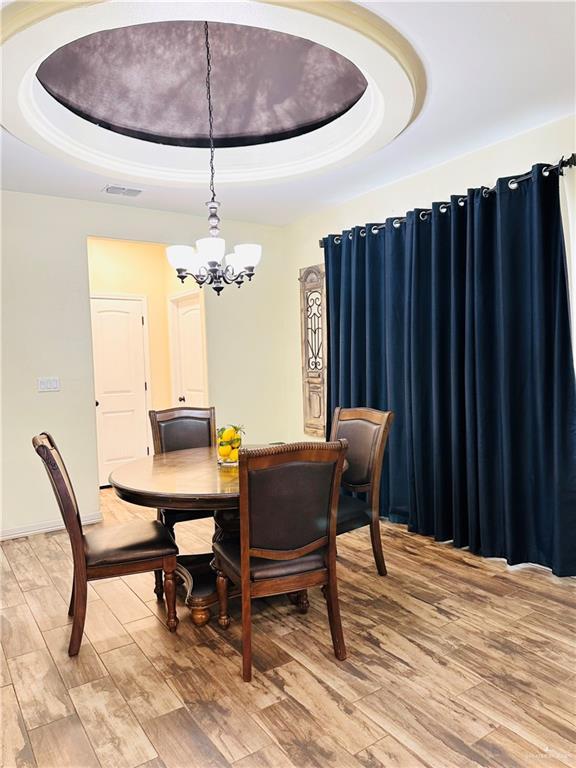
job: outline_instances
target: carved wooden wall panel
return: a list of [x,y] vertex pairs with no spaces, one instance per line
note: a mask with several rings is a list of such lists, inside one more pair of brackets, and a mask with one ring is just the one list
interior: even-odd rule
[[304,432],[312,436],[325,437],[326,407],[326,313],[324,265],[316,265],[299,270],[301,317],[303,400],[304,406]]

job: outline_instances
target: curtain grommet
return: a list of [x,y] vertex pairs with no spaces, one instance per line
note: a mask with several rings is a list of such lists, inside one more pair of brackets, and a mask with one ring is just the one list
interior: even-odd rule
[[510,190],[514,190],[518,188],[518,182],[517,180],[513,178],[508,181],[508,187]]
[[359,233],[361,237],[365,237],[367,233],[366,230],[366,228],[361,228]]
[[341,238],[340,236],[336,236],[335,238],[334,236],[334,242],[337,246],[338,245],[341,243]]
[[382,227],[379,227],[375,225],[371,227],[371,232],[372,234],[377,235],[380,230],[380,229],[385,227],[385,225],[382,225]]
[[466,202],[466,198],[462,197],[460,197],[457,202],[460,207],[464,207],[464,206]]

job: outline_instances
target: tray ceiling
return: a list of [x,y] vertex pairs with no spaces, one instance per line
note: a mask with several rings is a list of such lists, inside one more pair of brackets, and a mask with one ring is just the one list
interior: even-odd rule
[[218,182],[243,185],[312,175],[371,153],[393,140],[417,117],[424,100],[426,82],[422,63],[409,42],[381,18],[351,3],[223,2],[132,3],[72,0],[68,3],[29,4],[26,19],[19,3],[4,25],[4,125],[13,135],[42,151],[64,158],[87,171],[120,175],[128,186],[143,184],[194,186],[207,184],[204,22],[208,21],[214,32],[214,102],[221,149],[218,158]]

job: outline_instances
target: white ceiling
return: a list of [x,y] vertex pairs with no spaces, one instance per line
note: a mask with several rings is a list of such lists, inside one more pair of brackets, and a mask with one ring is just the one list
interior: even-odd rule
[[[364,1],[365,6],[395,26],[414,46],[427,70],[428,90],[423,110],[416,120],[392,143],[367,158],[336,169],[319,172],[315,177],[240,187],[216,184],[224,217],[282,225],[315,208],[333,204],[466,153],[576,112],[575,91],[576,6],[572,3],[534,2],[385,3]],[[125,180],[108,174],[98,175],[84,171],[65,161],[43,155],[2,130],[2,188],[157,209],[203,214],[206,190],[143,186],[143,194],[134,199],[112,197],[101,192],[105,184],[124,184]]]

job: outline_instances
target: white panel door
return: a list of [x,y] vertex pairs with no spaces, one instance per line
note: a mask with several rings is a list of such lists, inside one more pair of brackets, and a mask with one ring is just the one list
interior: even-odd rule
[[172,300],[172,324],[173,338],[172,342],[173,360],[173,384],[175,404],[181,406],[202,407],[208,404],[205,337],[204,326],[204,312],[200,294],[194,294]]
[[96,403],[99,474],[99,485],[107,485],[110,472],[123,463],[147,455],[148,447],[145,340],[143,320],[144,314],[143,301],[139,299],[91,298],[91,307]]

